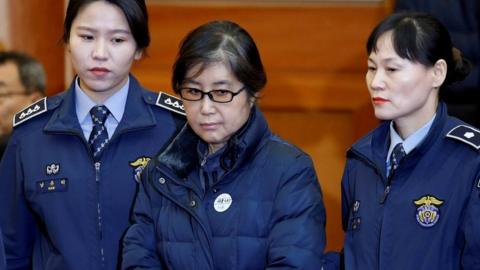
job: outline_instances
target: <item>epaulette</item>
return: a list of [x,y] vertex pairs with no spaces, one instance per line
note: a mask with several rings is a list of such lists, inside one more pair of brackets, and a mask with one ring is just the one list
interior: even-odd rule
[[159,92],[156,103],[154,103],[158,106],[177,113],[184,115],[186,115],[183,104],[182,100],[174,96],[167,94],[163,92]]
[[14,116],[13,121],[13,127],[14,127],[26,121],[43,113],[47,111],[47,98],[45,97],[35,102],[23,109]]
[[473,147],[478,150],[480,149],[480,131],[472,127],[464,125],[458,125],[447,133],[446,137],[452,138],[463,142]]

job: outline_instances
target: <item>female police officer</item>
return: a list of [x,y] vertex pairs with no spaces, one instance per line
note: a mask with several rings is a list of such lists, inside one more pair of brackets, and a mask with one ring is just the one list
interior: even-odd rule
[[116,269],[120,240],[127,227],[131,206],[136,188],[135,175],[146,162],[176,132],[176,116],[157,105],[176,104],[171,100],[165,104],[160,104],[164,97],[160,96],[156,104],[157,95],[143,89],[129,73],[133,61],[139,59],[143,50],[149,45],[149,37],[146,6],[143,0],[110,0],[106,1],[84,0],[71,0],[68,5],[65,21],[64,40],[77,75],[69,90],[56,96],[40,100],[16,115],[14,120],[15,128],[0,168],[0,224],[3,231],[7,257],[7,268],[44,269]]
[[298,269],[320,269],[323,249],[325,244],[325,213],[320,189],[311,159],[304,153],[271,133],[263,116],[255,102],[266,82],[266,77],[256,45],[248,33],[235,23],[227,21],[214,21],[196,28],[183,40],[174,68],[172,81],[174,89],[183,99],[188,123],[167,149],[150,162],[143,175],[134,210],[134,223],[125,236],[122,268],[127,269],[134,268],[177,269],[263,269],[267,268]]
[[374,29],[367,42],[368,60],[367,84],[372,101],[376,117],[386,121],[350,148],[342,183],[343,199],[343,221],[346,234],[344,249],[346,269],[416,269],[479,269],[480,265],[480,147],[480,132],[455,118],[448,116],[446,107],[439,99],[439,92],[450,84],[463,78],[468,74],[469,66],[458,50],[454,49],[448,32],[434,17],[420,13],[402,13],[389,16]]

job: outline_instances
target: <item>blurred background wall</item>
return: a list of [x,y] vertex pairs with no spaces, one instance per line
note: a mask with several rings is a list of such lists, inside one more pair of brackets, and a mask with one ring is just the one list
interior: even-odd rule
[[[347,148],[358,138],[376,125],[364,80],[366,64],[365,42],[374,25],[390,11],[391,2],[376,0],[367,1],[275,0],[242,1],[216,0],[195,1],[177,0],[147,0],[149,11],[152,42],[146,58],[135,64],[133,73],[147,88],[171,92],[170,82],[170,71],[180,39],[196,26],[213,19],[227,19],[235,21],[247,29],[256,41],[264,61],[269,81],[259,104],[266,115],[273,131],[301,148],[313,157],[324,195],[328,218],[327,225],[328,249],[340,250],[342,244],[340,183]],[[0,0],[0,42],[5,48],[27,52],[40,60],[45,66],[48,77],[48,95],[62,91],[69,83],[72,76],[61,40],[65,2],[60,0]]]

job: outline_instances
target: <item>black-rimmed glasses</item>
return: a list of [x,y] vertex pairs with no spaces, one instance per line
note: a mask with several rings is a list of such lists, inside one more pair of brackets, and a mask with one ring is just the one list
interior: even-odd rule
[[247,87],[243,86],[242,88],[235,92],[225,89],[216,89],[205,92],[199,89],[187,87],[179,89],[180,96],[185,100],[190,101],[198,101],[203,99],[206,94],[209,97],[211,101],[219,103],[227,103],[232,101],[234,97],[243,91]]
[[28,95],[27,93],[23,92],[0,92],[0,98],[6,98],[12,96],[23,96]]

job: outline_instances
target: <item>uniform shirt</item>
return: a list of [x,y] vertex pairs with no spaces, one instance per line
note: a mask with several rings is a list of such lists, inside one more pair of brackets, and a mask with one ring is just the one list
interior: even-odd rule
[[407,155],[418,145],[421,143],[428,133],[433,122],[435,118],[436,114],[426,123],[426,124],[409,136],[404,140],[401,137],[395,130],[393,120],[390,124],[390,145],[387,156],[386,163],[386,173],[390,172],[390,157],[392,153],[394,148],[398,143],[402,143],[404,150]]
[[[109,139],[110,140],[123,116],[127,99],[129,88],[129,78],[126,83],[122,87],[122,88],[106,100],[103,105],[107,107],[110,112],[105,123]],[[75,81],[76,114],[86,140],[88,140],[91,132],[93,128],[93,124],[90,113],[91,108],[97,105],[93,100],[84,93],[79,84],[78,77]]]

